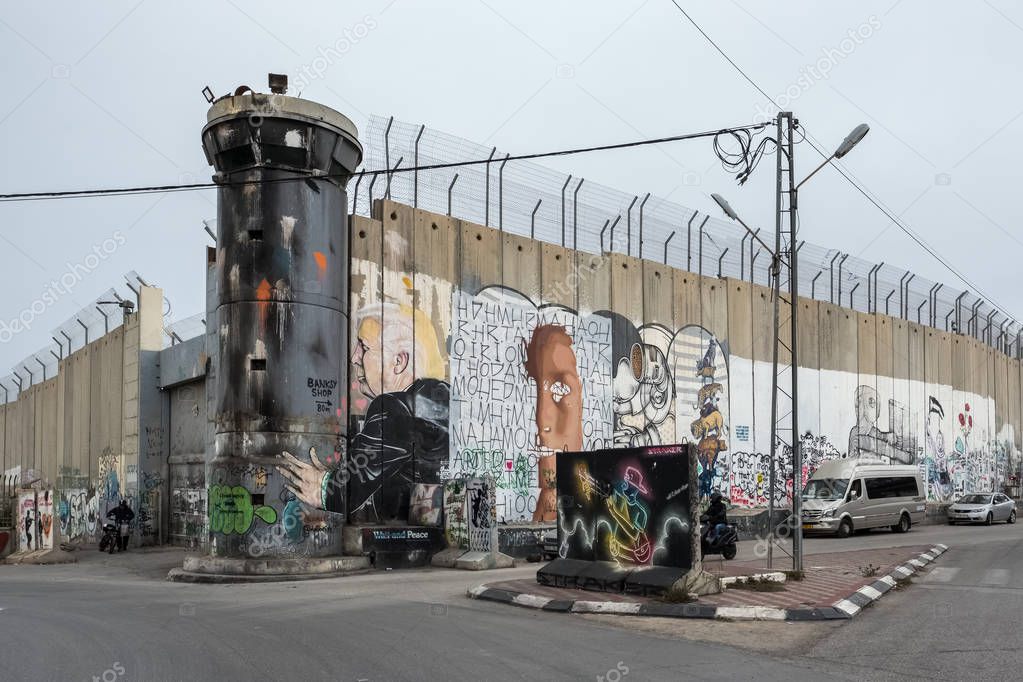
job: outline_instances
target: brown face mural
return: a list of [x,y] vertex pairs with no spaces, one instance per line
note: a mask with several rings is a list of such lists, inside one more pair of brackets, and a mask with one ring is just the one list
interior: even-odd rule
[[535,329],[525,349],[525,367],[527,374],[536,384],[536,421],[541,457],[538,468],[540,492],[533,518],[534,522],[555,520],[557,515],[556,506],[556,472],[553,454],[558,451],[578,451],[582,449],[583,441],[582,427],[583,401],[582,383],[579,377],[571,338],[564,327],[557,325],[542,325]]

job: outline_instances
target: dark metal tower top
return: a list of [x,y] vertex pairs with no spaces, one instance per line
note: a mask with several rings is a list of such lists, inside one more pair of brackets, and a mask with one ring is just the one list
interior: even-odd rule
[[254,92],[246,86],[240,86],[234,94],[217,99],[209,109],[202,137],[207,160],[217,171],[215,181],[220,181],[230,174],[254,168],[273,168],[291,170],[325,177],[335,183],[346,182],[362,160],[363,151],[355,124],[344,115],[326,106],[307,100],[274,93],[268,94]]

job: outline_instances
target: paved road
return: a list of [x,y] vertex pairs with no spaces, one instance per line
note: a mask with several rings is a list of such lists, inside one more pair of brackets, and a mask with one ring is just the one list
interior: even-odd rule
[[[1023,535],[1023,523],[1012,526],[997,524],[991,527],[975,526],[922,525],[913,527],[910,532],[902,534],[880,529],[857,533],[845,539],[828,536],[809,536],[804,543],[804,555],[807,563],[812,562],[812,554],[854,550],[942,543],[952,546],[956,546],[984,541],[992,537]],[[749,561],[763,558],[766,547],[765,541],[749,540],[738,543],[739,549],[736,560]],[[774,552],[775,565],[784,568],[791,567],[790,542],[786,540],[779,543]]]
[[946,529],[944,542],[952,548],[908,589],[887,596],[857,619],[828,635],[809,650],[808,660],[830,663],[842,671],[861,670],[864,679],[879,679],[1008,680],[1023,680],[1023,632],[1018,624],[1023,613],[1023,526]]
[[[87,551],[78,565],[41,567],[0,566],[0,679],[64,680],[275,679],[403,680],[440,679],[606,679],[610,680],[745,679],[896,679],[902,677],[1013,679],[1008,670],[1023,670],[1017,631],[1012,627],[1023,588],[1023,526],[1004,528],[921,528],[903,536],[879,533],[847,539],[840,547],[850,549],[875,544],[945,542],[954,548],[924,582],[887,598],[848,625],[823,627],[793,650],[758,653],[733,635],[748,626],[762,638],[796,628],[786,624],[712,624],[730,630],[735,647],[684,639],[670,629],[641,631],[629,624],[640,619],[610,621],[547,613],[464,599],[465,587],[482,580],[518,578],[533,574],[535,565],[480,574],[438,570],[377,573],[341,579],[297,583],[211,586],[168,583],[162,579],[169,567],[180,564],[182,553],[169,550],[112,556]],[[811,540],[808,552],[838,550],[833,542]]]
[[[180,561],[180,552],[165,552],[97,558],[92,553],[79,565],[42,567],[0,567],[0,638],[4,653],[0,662],[0,679],[35,680],[237,680],[241,679],[424,680],[516,680],[617,679],[638,680],[678,680],[683,673],[697,679],[828,679],[814,661],[782,662],[725,647],[632,632],[575,617],[534,611],[465,599],[465,588],[481,580],[480,575],[451,571],[393,572],[310,582],[249,585],[186,585],[160,580],[167,567]],[[535,571],[535,566],[500,571],[502,577],[522,576]]]

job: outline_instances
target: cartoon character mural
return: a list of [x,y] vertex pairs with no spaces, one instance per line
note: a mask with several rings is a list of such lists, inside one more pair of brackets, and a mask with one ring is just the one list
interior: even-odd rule
[[651,325],[637,329],[623,316],[616,312],[603,311],[597,314],[610,318],[612,326],[613,395],[615,419],[614,442],[617,447],[635,447],[675,441],[675,389],[672,369],[666,356],[671,344],[671,332],[661,325]]
[[700,472],[700,495],[707,498],[715,488],[727,492],[726,466],[719,467],[719,454],[728,450],[728,375],[726,346],[705,328],[689,324],[674,332],[661,324],[650,324],[637,328],[624,316],[612,311],[602,311],[598,314],[611,320],[614,333],[612,360],[614,371],[614,441],[616,446],[627,447],[672,443],[691,438],[698,444]]
[[914,420],[907,418],[905,407],[894,400],[888,400],[889,410],[890,431],[879,430],[877,423],[880,416],[879,400],[877,391],[873,386],[862,385],[856,388],[855,399],[856,422],[849,432],[848,458],[876,459],[884,463],[897,464],[916,464],[916,436],[913,432],[911,425]]
[[440,469],[446,461],[448,450],[448,409],[450,386],[444,378],[444,364],[438,337],[430,320],[420,311],[410,306],[379,302],[356,313],[357,330],[352,358],[353,374],[362,395],[370,400],[365,416],[353,417],[346,462],[328,465],[313,458],[307,464],[294,457],[282,471],[298,498],[315,508],[335,512],[345,512],[347,492],[347,509],[351,519],[362,522],[407,521],[414,486],[419,483],[440,484]]
[[720,406],[721,395],[724,391],[723,386],[714,379],[718,369],[715,360],[718,342],[712,337],[708,342],[706,352],[696,367],[696,375],[703,382],[697,394],[697,402],[700,416],[691,422],[690,430],[697,443],[700,472],[699,489],[701,498],[709,497],[713,491],[718,453],[728,450],[728,444],[726,439],[727,431]]

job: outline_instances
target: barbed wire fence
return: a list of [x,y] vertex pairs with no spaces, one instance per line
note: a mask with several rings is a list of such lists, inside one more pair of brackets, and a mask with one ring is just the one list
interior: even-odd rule
[[[16,401],[22,391],[56,376],[61,360],[123,325],[126,301],[132,310],[138,311],[140,285],[149,285],[134,269],[125,274],[123,285],[127,291],[109,288],[51,331],[51,342],[13,365],[9,374],[0,378],[0,404]],[[164,325],[164,347],[204,332],[204,314],[199,314]],[[169,301],[165,298],[163,312],[166,319],[170,313]]]
[[[492,159],[487,164],[356,177],[348,185],[350,212],[369,217],[373,200],[383,198],[590,253],[612,251],[649,259],[706,276],[730,277],[769,286],[770,257],[737,225],[649,194],[634,195],[527,161],[504,162],[507,152],[391,117],[372,116],[361,138],[365,149],[364,169],[400,169],[478,159]],[[800,244],[799,290],[803,296],[861,311],[882,313],[944,330],[970,335],[1012,357],[1021,358],[1022,326],[973,293],[924,278],[893,263],[876,263],[804,240]],[[774,236],[765,229],[759,236],[770,245]]]

